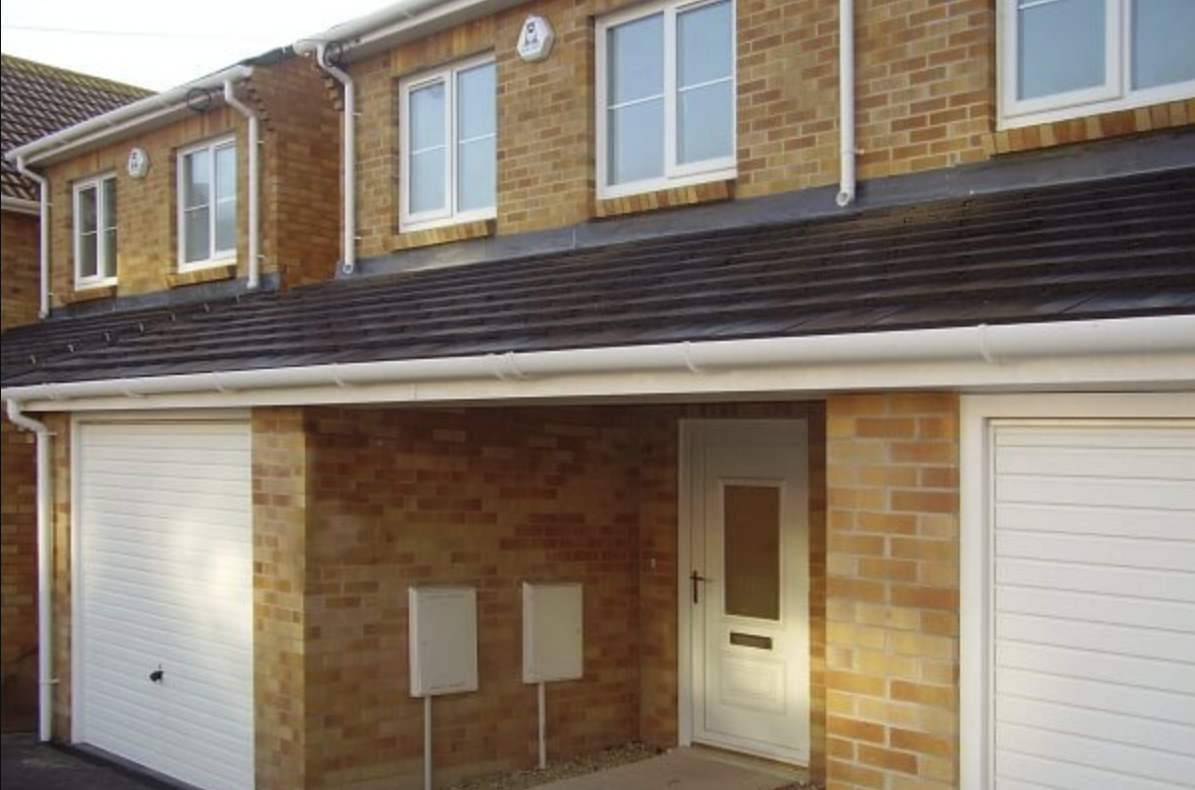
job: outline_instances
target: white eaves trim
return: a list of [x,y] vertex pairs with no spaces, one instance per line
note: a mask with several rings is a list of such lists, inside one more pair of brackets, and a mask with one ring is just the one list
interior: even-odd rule
[[0,200],[0,210],[36,216],[40,213],[40,205],[38,201],[25,199],[4,195]]
[[36,385],[2,389],[0,396],[32,411],[207,408],[281,405],[507,401],[752,395],[935,387],[1020,390],[1079,389],[1195,389],[1195,315],[918,330],[860,334],[652,345],[266,369]]
[[239,64],[121,107],[10,150],[5,156],[11,163],[23,158],[27,166],[48,164],[66,157],[143,130],[166,124],[191,112],[187,104],[187,95],[196,90],[210,90],[214,101],[222,100],[224,82],[247,79],[253,74],[253,67]]

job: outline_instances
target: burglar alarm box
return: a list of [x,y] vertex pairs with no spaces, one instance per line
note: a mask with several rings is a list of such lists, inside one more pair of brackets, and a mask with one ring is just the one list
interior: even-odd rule
[[454,586],[421,586],[409,588],[410,692],[413,698],[473,691],[479,689],[477,649],[476,592],[472,587]]
[[561,583],[543,584],[523,583],[523,679],[526,684],[578,679],[583,676],[583,606],[582,585],[578,583]]

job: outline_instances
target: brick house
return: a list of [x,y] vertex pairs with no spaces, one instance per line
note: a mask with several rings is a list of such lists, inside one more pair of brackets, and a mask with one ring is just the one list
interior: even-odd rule
[[[36,720],[37,613],[36,550],[34,515],[34,453],[32,437],[16,430],[7,420],[0,418],[3,451],[1,537],[3,548],[3,576],[0,630],[0,666],[3,675],[0,716],[5,730],[31,728]],[[0,84],[3,93],[2,150],[5,155],[13,148],[148,95],[143,89],[3,54],[0,58]],[[36,322],[39,311],[39,196],[37,183],[19,172],[16,165],[5,159],[0,163],[0,278],[3,294],[0,303],[0,327],[4,328]]]
[[[182,189],[174,177],[121,226],[121,272],[100,296],[103,316],[74,308],[69,253],[54,252],[52,280],[64,317],[4,333],[4,398],[40,432],[56,552],[54,731],[206,788],[417,788],[422,783],[424,702],[411,696],[408,589],[461,586],[476,593],[477,688],[437,698],[432,728],[436,786],[535,762],[538,690],[522,681],[523,583],[581,583],[584,676],[546,688],[547,750],[555,758],[638,738],[662,746],[702,744],[803,766],[832,788],[1000,788],[1134,781],[1143,787],[1179,786],[1189,776],[1195,486],[1195,62],[1173,32],[1195,25],[1185,5],[1115,0],[1096,18],[1082,4],[971,1],[425,2],[414,0],[295,43],[327,76],[323,86],[289,53],[271,68],[304,74],[306,118],[261,105],[298,159],[273,171],[275,188],[300,192],[294,203],[258,203],[264,226],[306,208],[339,225],[339,253],[311,217],[281,235],[271,280],[168,306],[161,294],[188,281]],[[51,139],[29,146],[60,195],[97,170],[88,142],[60,152]],[[192,143],[243,122],[227,107],[176,123],[210,124],[162,144],[181,173]],[[303,185],[327,154],[337,138],[343,202]],[[247,276],[240,248],[234,266],[207,260],[194,278]],[[1062,30],[1076,57],[1058,60],[1046,30]],[[103,142],[121,163],[140,131]],[[55,250],[70,248],[71,218],[59,216]]]

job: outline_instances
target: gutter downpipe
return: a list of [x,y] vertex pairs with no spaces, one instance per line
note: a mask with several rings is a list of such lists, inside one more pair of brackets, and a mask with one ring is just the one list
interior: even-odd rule
[[43,319],[48,317],[50,312],[49,295],[49,232],[50,216],[49,187],[47,178],[33,171],[28,167],[24,156],[18,156],[16,160],[18,172],[39,184],[39,261],[40,273],[39,296],[39,317]]
[[317,45],[316,60],[321,69],[343,84],[344,90],[344,112],[342,138],[343,144],[342,170],[344,175],[343,222],[343,255],[342,272],[350,275],[355,271],[356,251],[356,230],[355,225],[356,205],[355,140],[355,88],[353,80],[349,74],[327,60],[327,44],[322,42]]
[[249,225],[247,289],[254,290],[259,287],[260,270],[259,195],[259,153],[260,137],[258,115],[236,97],[233,79],[226,79],[223,84],[223,95],[225,103],[242,114],[248,120],[248,189],[249,195],[248,218]]
[[53,709],[52,689],[57,680],[52,677],[53,619],[52,603],[53,599],[53,538],[50,515],[52,506],[52,434],[45,424],[24,414],[19,401],[9,399],[6,403],[7,416],[12,425],[34,432],[36,439],[36,507],[38,596],[37,601],[38,623],[38,640],[39,740],[46,743],[52,739]]
[[855,74],[853,0],[839,0],[839,41],[840,113],[839,117],[840,135],[840,188],[836,198],[837,206],[844,208],[852,204],[856,195],[856,133],[854,84]]

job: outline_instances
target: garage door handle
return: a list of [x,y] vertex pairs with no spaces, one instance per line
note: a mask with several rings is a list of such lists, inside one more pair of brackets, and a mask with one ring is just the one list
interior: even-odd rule
[[159,683],[163,680],[164,672],[160,666],[158,669],[153,671],[149,674],[149,678],[152,682]]

